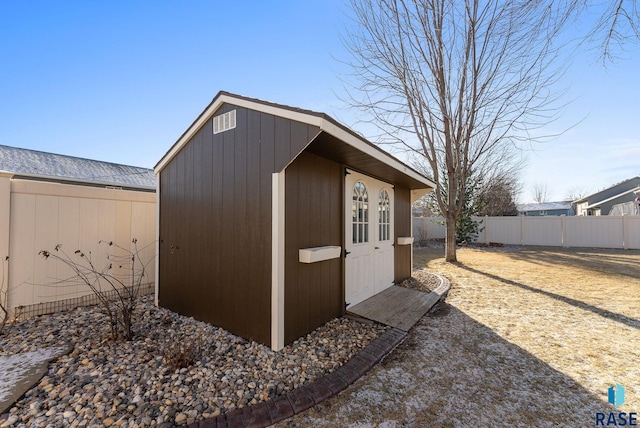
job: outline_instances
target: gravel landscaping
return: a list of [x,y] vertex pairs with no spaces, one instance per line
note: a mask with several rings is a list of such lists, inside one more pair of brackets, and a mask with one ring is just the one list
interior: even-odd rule
[[412,273],[412,277],[407,279],[398,285],[410,288],[427,293],[432,291],[441,285],[441,279],[437,276],[430,273],[424,270],[414,270]]
[[[0,425],[23,426],[114,426],[131,427],[183,425],[215,416],[230,410],[270,399],[302,385],[308,384],[339,367],[365,347],[387,328],[375,323],[363,323],[344,317],[332,321],[288,346],[282,352],[274,352],[262,345],[242,339],[214,326],[153,306],[151,296],[145,296],[141,301],[135,324],[137,328],[136,338],[128,342],[108,340],[109,329],[105,316],[96,308],[79,308],[69,312],[47,315],[16,323],[0,337],[0,355],[12,355],[67,344],[73,347],[71,352],[50,364],[48,374],[4,415],[0,416]],[[174,370],[170,364],[192,353],[196,361],[188,367]]]

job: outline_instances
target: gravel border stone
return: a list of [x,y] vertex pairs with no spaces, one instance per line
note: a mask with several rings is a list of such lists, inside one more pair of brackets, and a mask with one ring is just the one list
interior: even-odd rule
[[310,408],[339,393],[361,377],[390,353],[405,340],[407,333],[394,328],[385,332],[369,344],[361,353],[333,372],[310,384],[302,386],[268,401],[240,409],[236,409],[214,418],[205,420],[189,425],[190,428],[243,427],[262,428],[283,421]]

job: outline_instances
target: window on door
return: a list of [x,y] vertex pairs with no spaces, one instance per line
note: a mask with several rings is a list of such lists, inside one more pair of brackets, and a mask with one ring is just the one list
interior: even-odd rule
[[358,180],[354,185],[352,196],[352,241],[354,244],[361,243],[365,243],[369,242],[368,229],[369,207],[368,194],[367,189],[364,183]]
[[390,239],[391,210],[389,194],[384,189],[380,191],[378,202],[378,219],[379,233],[378,237],[379,241],[386,241]]

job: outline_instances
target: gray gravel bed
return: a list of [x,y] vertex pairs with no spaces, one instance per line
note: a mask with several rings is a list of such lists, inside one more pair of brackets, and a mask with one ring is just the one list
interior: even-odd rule
[[428,272],[424,270],[414,270],[412,273],[412,277],[407,279],[398,285],[405,287],[428,293],[434,290],[441,285],[441,280],[438,276]]
[[[0,424],[15,420],[12,426],[28,427],[61,426],[111,426],[134,427],[183,425],[218,415],[232,409],[270,399],[302,385],[310,383],[339,367],[364,348],[387,328],[376,323],[364,324],[345,317],[333,320],[278,352],[257,343],[239,338],[222,329],[154,306],[151,295],[141,299],[135,322],[136,338],[128,342],[110,340],[107,319],[97,308],[80,308],[67,312],[43,316],[16,323],[0,337],[0,355],[9,355],[67,343],[73,345],[73,351],[50,364],[48,374],[4,415],[0,419]],[[188,347],[191,343],[201,353],[190,367],[174,370],[170,368],[164,357],[178,346]]]

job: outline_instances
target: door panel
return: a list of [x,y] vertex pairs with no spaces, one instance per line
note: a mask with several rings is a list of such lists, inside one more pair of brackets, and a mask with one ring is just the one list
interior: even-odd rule
[[347,276],[346,283],[350,285],[348,288],[350,291],[346,301],[350,304],[354,305],[366,299],[375,294],[373,270],[371,269],[373,256],[371,253],[364,253],[358,251],[350,253],[347,258],[351,258],[348,263],[349,267],[346,271]]
[[382,182],[377,182],[381,187],[378,191],[378,196],[376,201],[377,209],[375,245],[374,249],[376,253],[375,276],[376,285],[375,289],[375,293],[379,293],[393,284],[394,276],[394,242],[393,238],[394,234],[392,218],[394,202],[393,197],[393,188],[387,184]]
[[388,184],[359,173],[349,171],[345,179],[345,248],[347,252],[345,263],[345,299],[347,304],[354,305],[368,298],[392,285],[393,281],[394,259],[393,236],[393,187]]

